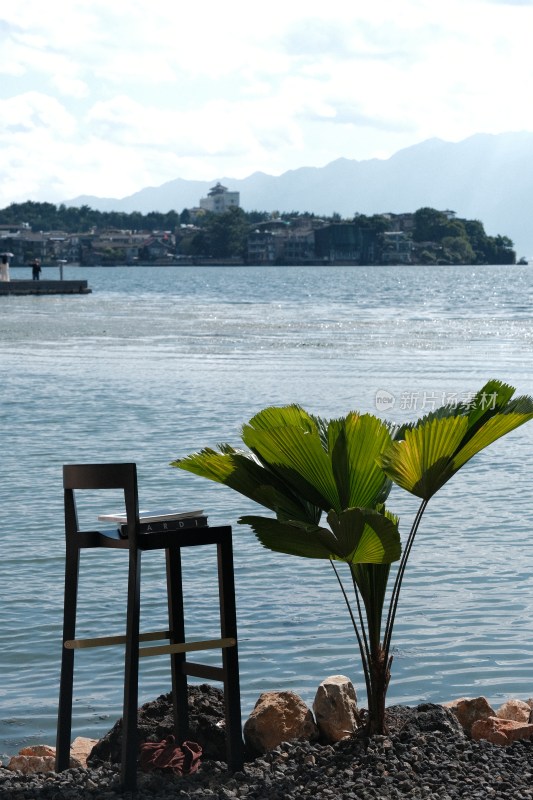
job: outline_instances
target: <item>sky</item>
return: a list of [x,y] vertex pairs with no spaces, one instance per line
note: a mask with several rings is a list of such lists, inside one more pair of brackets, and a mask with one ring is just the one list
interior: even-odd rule
[[533,131],[533,59],[531,55],[533,0],[373,0],[369,2],[299,0],[170,2],[166,0],[23,0],[3,4],[0,13],[0,207],[28,200],[61,203],[81,195],[122,198],[148,186],[157,186],[177,178],[208,180],[245,177],[257,171],[275,175],[304,166],[321,167],[340,157],[357,160],[386,159],[401,149],[434,137],[455,142],[477,133]]

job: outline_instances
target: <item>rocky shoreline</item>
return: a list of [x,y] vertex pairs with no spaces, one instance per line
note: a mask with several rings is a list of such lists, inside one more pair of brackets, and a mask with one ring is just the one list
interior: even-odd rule
[[[482,739],[477,741],[470,737],[450,710],[440,705],[426,704],[415,707],[392,706],[387,711],[389,735],[362,739],[352,736],[332,745],[306,741],[285,742],[269,752],[254,758],[249,754],[241,771],[229,774],[225,762],[214,757],[204,757],[196,774],[180,776],[160,770],[139,773],[137,800],[176,798],[202,800],[328,800],[386,800],[400,798],[423,798],[427,800],[488,800],[533,800],[533,743],[529,740],[517,741],[504,747]],[[129,795],[121,793],[118,766],[110,760],[121,730],[118,724],[101,742],[99,750],[86,769],[72,768],[60,774],[54,772],[25,775],[0,767],[0,799],[6,800],[108,800]],[[209,694],[201,702],[210,702]]]

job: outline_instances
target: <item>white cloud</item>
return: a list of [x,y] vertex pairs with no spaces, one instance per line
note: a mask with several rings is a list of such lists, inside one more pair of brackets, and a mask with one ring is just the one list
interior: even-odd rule
[[18,96],[0,101],[0,127],[8,136],[17,137],[19,131],[24,133],[41,135],[43,133],[56,135],[61,134],[62,139],[71,135],[77,130],[77,124],[73,115],[55,98],[36,92],[27,92]]
[[88,84],[84,81],[65,73],[53,75],[52,81],[52,85],[57,88],[58,92],[62,95],[80,99],[86,97],[90,92]]
[[494,0],[450,0],[444,5],[428,0],[405,0],[400,9],[397,0],[379,0],[370,6],[313,0],[273,1],[264,7],[237,0],[229,5],[207,0],[200,4],[168,4],[158,0],[56,0],[51,8],[39,0],[28,0],[2,9],[0,61],[0,140],[3,156],[0,207],[15,198],[62,199],[84,193],[119,196],[178,177],[209,179],[221,175],[243,177],[258,169],[275,174],[304,165],[320,166],[339,157],[355,158],[386,157],[401,148],[430,137],[458,140],[479,131],[533,130],[533,68],[529,54],[529,34],[533,20],[532,2]]

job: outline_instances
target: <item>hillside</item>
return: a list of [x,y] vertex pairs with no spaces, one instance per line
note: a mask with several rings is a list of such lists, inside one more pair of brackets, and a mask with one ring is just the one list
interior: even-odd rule
[[508,133],[499,135],[479,134],[457,143],[431,139],[400,151],[388,159],[359,161],[340,158],[321,168],[304,167],[275,176],[257,172],[244,179],[217,176],[211,181],[190,181],[179,178],[157,187],[149,187],[124,198],[103,198],[84,196],[64,201],[68,205],[87,205],[98,210],[140,211],[144,213],[197,206],[200,200],[218,179],[231,190],[239,191],[242,209],[288,212],[295,210],[327,215],[337,212],[344,216],[351,216],[356,212],[367,214],[411,211],[426,206],[441,209],[452,209],[461,217],[482,220],[488,235],[503,233],[513,239],[518,256],[533,257],[533,227],[531,223],[530,202],[533,197],[533,133]]

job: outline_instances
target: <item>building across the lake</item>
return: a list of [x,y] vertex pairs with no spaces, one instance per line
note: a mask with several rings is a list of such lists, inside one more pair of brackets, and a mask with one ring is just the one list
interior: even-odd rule
[[200,199],[200,208],[215,213],[223,213],[233,208],[238,208],[240,199],[239,192],[231,192],[219,182],[209,191],[207,198]]

